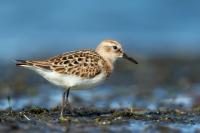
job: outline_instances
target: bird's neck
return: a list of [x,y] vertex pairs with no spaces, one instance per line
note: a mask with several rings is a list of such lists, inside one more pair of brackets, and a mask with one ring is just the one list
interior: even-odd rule
[[112,72],[114,68],[114,67],[113,63],[109,60],[108,59],[104,59],[103,65],[103,69],[104,69],[107,76],[108,78]]
[[111,58],[109,54],[106,53],[101,51],[100,49],[96,49],[96,52],[102,57],[104,61],[103,62],[103,67],[107,74],[107,77],[110,75],[114,68],[114,65],[115,59]]

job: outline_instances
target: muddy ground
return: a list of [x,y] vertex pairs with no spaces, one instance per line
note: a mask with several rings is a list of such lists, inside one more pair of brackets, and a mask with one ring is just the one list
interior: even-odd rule
[[[155,132],[153,131],[166,132],[180,132],[181,130],[177,128],[168,126],[171,124],[188,125],[194,125],[200,122],[200,118],[199,111],[182,111],[178,109],[174,110],[165,110],[151,111],[140,109],[107,109],[85,108],[73,108],[73,114],[66,110],[65,115],[65,120],[61,120],[57,118],[59,118],[60,110],[58,107],[53,109],[46,109],[38,107],[27,107],[18,111],[14,111],[8,110],[0,111],[0,132],[12,132],[16,133],[20,132],[25,133],[39,132],[37,133],[60,132],[93,132],[121,132],[148,131]],[[145,122],[147,126],[141,127],[142,125],[138,124],[138,127],[131,126],[131,123],[137,122],[141,122],[141,121]],[[195,131],[200,133],[200,129],[196,128]],[[126,125],[128,126],[121,126]]]
[[123,132],[127,133],[140,132],[179,132],[190,133],[200,132],[200,62],[200,58],[191,59],[179,58],[156,58],[152,59],[139,59],[140,63],[138,66],[125,62],[119,61],[116,65],[114,73],[106,83],[91,90],[71,91],[69,99],[71,104],[74,108],[72,113],[66,110],[65,115],[65,119],[59,120],[60,111],[59,107],[63,90],[50,84],[45,80],[33,72],[21,68],[17,68],[12,64],[0,64],[0,132],[26,132],[30,133],[35,132],[43,133],[54,132],[73,132],[71,133],[86,132],[95,133],[105,132],[109,133],[114,132]]

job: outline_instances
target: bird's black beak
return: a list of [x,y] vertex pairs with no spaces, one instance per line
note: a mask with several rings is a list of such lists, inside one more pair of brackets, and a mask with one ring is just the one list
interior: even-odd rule
[[123,53],[123,58],[128,60],[136,64],[138,64],[138,62],[134,59],[128,56],[127,54]]

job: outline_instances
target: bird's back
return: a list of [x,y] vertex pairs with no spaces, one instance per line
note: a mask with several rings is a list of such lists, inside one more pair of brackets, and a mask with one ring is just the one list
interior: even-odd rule
[[62,54],[48,59],[43,61],[27,61],[19,60],[17,64],[18,65],[27,67],[35,71],[51,82],[57,85],[65,87],[67,84],[67,87],[73,87],[75,84],[81,86],[79,87],[87,86],[90,84],[93,86],[92,84],[96,84],[110,75],[111,71],[111,69],[105,60],[96,52],[92,50],[78,50],[80,51],[75,51]]

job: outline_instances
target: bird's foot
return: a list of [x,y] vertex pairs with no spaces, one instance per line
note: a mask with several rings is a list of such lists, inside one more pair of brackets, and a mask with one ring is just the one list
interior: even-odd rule
[[60,116],[58,120],[59,120],[60,123],[67,122],[71,121],[71,118],[68,116]]

